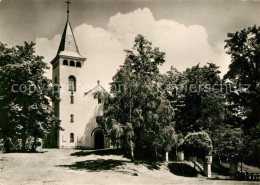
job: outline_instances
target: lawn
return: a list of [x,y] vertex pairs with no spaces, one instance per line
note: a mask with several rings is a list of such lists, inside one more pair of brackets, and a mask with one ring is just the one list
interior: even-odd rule
[[188,184],[186,185],[196,184],[259,184],[259,182],[251,182],[212,180],[202,176],[200,177],[183,177],[172,174],[165,163],[159,164],[140,161],[134,163],[121,155],[114,153],[108,154],[100,152],[98,153],[90,152],[86,155],[78,150],[68,149],[44,149],[39,151],[39,153],[18,153],[0,154],[0,185],[36,185],[40,184],[61,185],[99,184]]

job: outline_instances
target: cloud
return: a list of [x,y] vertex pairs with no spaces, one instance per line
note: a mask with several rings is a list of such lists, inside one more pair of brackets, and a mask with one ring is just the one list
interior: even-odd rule
[[[214,47],[209,44],[207,31],[203,26],[197,25],[191,25],[187,26],[176,21],[163,19],[156,21],[150,9],[146,8],[142,9],[137,9],[131,12],[124,14],[119,13],[111,17],[108,22],[106,29],[96,27],[86,24],[81,25],[75,28],[74,32],[77,42],[81,54],[87,58],[83,68],[85,74],[84,83],[92,84],[95,85],[97,80],[100,80],[107,90],[108,88],[108,84],[119,67],[124,61],[125,55],[123,51],[125,49],[131,49],[133,45],[135,36],[139,33],[143,35],[162,51],[166,53],[166,62],[160,69],[162,73],[170,69],[171,65],[182,71],[189,67],[190,67],[199,63],[203,65],[210,61],[220,66],[221,72],[226,72],[230,60],[229,56],[225,54],[224,43],[216,43]],[[56,34],[53,39],[49,40],[44,38],[37,38],[36,43],[36,50],[38,54],[45,56],[45,61],[48,62],[54,57],[57,51],[61,36]],[[48,71],[48,77],[52,74]]]

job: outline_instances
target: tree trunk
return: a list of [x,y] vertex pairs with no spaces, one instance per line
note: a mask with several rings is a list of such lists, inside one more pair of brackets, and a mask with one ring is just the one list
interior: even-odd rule
[[32,152],[36,152],[37,144],[37,137],[34,137],[34,142],[33,142],[31,150]]
[[133,162],[134,160],[134,149],[132,141],[130,145],[132,146],[130,146],[131,150],[131,155]]
[[11,151],[10,147],[10,143],[9,138],[5,138],[4,141],[4,148],[6,153],[10,152]]
[[22,134],[22,151],[25,152],[26,150],[26,138],[27,140],[26,133],[26,129],[27,128],[23,127]]

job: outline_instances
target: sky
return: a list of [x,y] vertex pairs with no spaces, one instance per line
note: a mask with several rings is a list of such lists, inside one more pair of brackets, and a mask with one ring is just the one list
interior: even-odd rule
[[[89,88],[99,80],[104,87],[108,90],[108,83],[111,82],[112,77],[123,63],[125,58],[124,49],[131,49],[136,35],[140,33],[153,43],[153,47],[159,47],[161,51],[166,53],[166,61],[160,69],[162,73],[166,72],[172,66],[181,71],[198,64],[204,65],[208,62],[216,63],[220,68],[222,75],[226,73],[231,60],[224,48],[228,32],[235,32],[247,27],[255,25],[260,26],[260,1],[232,0],[115,0],[71,0],[70,13],[70,20],[79,49],[80,53],[87,59],[82,69],[85,74],[85,82],[89,84]],[[0,41],[9,45],[13,46],[21,44],[25,41],[30,42],[36,42],[36,53],[45,57],[44,61],[48,63],[54,58],[57,51],[66,20],[66,7],[65,0],[0,0]],[[49,70],[46,74],[51,79],[51,71]]]

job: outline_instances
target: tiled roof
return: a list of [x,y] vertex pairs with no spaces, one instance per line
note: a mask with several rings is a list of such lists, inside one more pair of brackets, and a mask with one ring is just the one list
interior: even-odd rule
[[83,60],[85,60],[85,58],[84,57],[80,55],[76,42],[71,26],[69,21],[67,21],[65,26],[61,40],[57,54],[55,58],[59,57],[57,56],[62,56],[76,58]]

